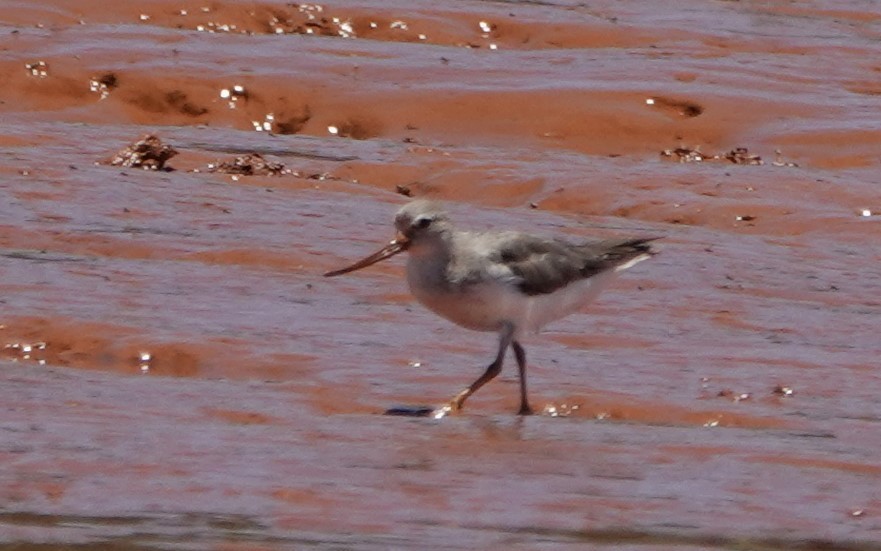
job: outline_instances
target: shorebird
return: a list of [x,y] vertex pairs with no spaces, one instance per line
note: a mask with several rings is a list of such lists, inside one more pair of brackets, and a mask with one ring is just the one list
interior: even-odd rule
[[526,377],[526,353],[520,342],[524,335],[537,332],[549,322],[568,316],[590,302],[618,273],[655,254],[648,243],[659,237],[633,237],[576,244],[557,238],[548,238],[515,231],[493,232],[471,232],[456,229],[440,204],[425,200],[415,200],[401,208],[394,217],[396,237],[379,251],[347,267],[325,273],[326,277],[338,276],[364,268],[405,251],[409,253],[406,270],[409,287],[416,299],[430,310],[460,326],[476,331],[497,332],[499,339],[496,357],[479,378],[451,399],[449,405],[435,411],[436,418],[461,408],[468,398],[500,373],[507,349],[511,347],[518,365],[520,385],[520,415],[533,413],[528,401]]

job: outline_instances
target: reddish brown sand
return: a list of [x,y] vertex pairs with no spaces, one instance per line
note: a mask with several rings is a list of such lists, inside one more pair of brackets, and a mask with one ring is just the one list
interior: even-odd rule
[[[872,2],[675,2],[352,2],[302,7],[282,2],[164,0],[147,2],[4,2],[0,25],[0,404],[0,545],[186,549],[814,549],[881,549],[881,154],[881,10]],[[510,368],[472,399],[464,413],[440,420],[382,416],[395,405],[440,405],[481,371],[493,354],[494,336],[459,329],[425,311],[407,294],[399,259],[337,280],[320,275],[372,251],[391,237],[390,216],[405,199],[397,191],[447,200],[461,224],[480,228],[508,226],[577,238],[634,233],[665,235],[659,256],[634,268],[588,310],[557,323],[528,343],[532,401],[546,414],[517,418],[516,370]],[[151,133],[178,152],[160,172],[109,165],[116,152]],[[712,157],[739,147],[764,160],[759,167],[720,159],[681,163],[660,153],[678,148]],[[273,175],[230,174],[211,168],[253,153],[284,168]]]

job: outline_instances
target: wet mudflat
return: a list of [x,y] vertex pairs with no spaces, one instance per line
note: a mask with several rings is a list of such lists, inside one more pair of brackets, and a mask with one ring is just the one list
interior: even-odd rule
[[[11,5],[0,23],[0,65],[7,76],[0,92],[0,277],[0,545],[135,548],[504,548],[881,549],[881,421],[878,323],[881,306],[881,200],[878,146],[881,141],[881,15],[871,3],[761,5],[739,2],[687,2],[672,10],[641,2],[572,4],[366,2],[317,5],[183,1],[109,6],[86,1]],[[527,342],[532,400],[545,414],[518,418],[516,370],[509,368],[458,415],[439,420],[382,416],[389,406],[442,404],[483,369],[494,349],[493,336],[468,332],[426,313],[407,293],[399,261],[330,281],[319,274],[365,255],[392,237],[390,219],[405,195],[446,199],[457,222],[474,228],[509,227],[581,238],[633,233],[664,234],[660,255],[630,271],[589,308]],[[117,153],[150,133],[175,150],[154,170],[112,164]]]

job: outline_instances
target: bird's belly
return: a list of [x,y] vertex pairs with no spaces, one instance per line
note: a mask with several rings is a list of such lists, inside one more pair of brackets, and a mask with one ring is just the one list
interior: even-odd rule
[[411,284],[411,291],[420,303],[430,310],[460,326],[477,331],[498,331],[504,323],[513,323],[517,335],[537,332],[548,323],[567,316],[580,309],[596,297],[614,276],[614,272],[608,272],[583,280],[574,282],[552,293],[531,296],[522,293],[517,287],[502,283],[489,283],[472,285],[465,289],[439,291],[435,288],[430,289]]
[[441,291],[424,289],[417,286],[411,286],[411,291],[417,300],[431,311],[460,326],[477,331],[498,331],[504,322],[511,318],[510,299],[505,294],[504,289],[487,286],[473,286],[466,290],[449,290]]
[[518,328],[523,332],[535,333],[551,322],[565,317],[581,309],[593,300],[617,275],[612,271],[599,274],[592,277],[574,282],[551,293],[530,296],[524,306],[519,319]]

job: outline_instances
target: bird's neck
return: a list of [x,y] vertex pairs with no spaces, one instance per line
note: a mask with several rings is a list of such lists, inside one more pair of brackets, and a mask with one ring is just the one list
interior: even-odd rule
[[407,264],[408,278],[414,291],[419,288],[431,287],[437,289],[444,287],[447,281],[446,276],[449,265],[452,259],[452,247],[450,242],[439,237],[423,241],[413,244],[408,251],[409,255]]

